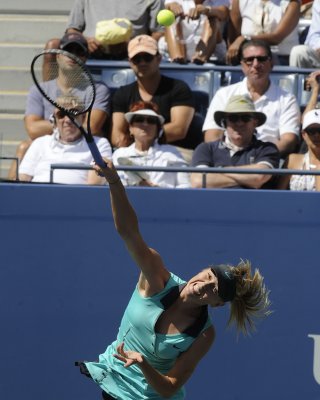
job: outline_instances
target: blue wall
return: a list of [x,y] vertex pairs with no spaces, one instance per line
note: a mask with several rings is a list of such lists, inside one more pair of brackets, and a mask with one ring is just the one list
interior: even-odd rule
[[[253,337],[236,339],[235,331],[226,331],[227,307],[213,312],[218,338],[210,353],[201,363],[187,386],[187,400],[281,400],[320,400],[320,366],[313,368],[316,347],[320,358],[319,264],[320,232],[319,193],[294,193],[277,191],[189,190],[133,189],[127,191],[139,216],[142,231],[148,243],[161,253],[168,268],[185,278],[189,278],[201,268],[213,263],[237,263],[241,258],[250,260],[260,268],[271,291],[274,312],[270,318],[262,322]],[[0,184],[0,238],[1,248],[0,293],[1,338],[0,345],[0,400],[74,400],[101,399],[98,387],[80,374],[73,365],[75,360],[94,360],[97,356],[115,336],[121,315],[137,279],[138,272],[113,227],[107,188],[38,185]]]

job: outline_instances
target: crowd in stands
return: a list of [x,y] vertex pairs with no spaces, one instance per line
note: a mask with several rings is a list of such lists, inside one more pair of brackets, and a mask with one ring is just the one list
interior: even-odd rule
[[[118,88],[113,94],[104,82],[95,82],[97,94],[91,117],[91,128],[103,157],[112,158],[115,165],[199,167],[226,167],[262,169],[285,168],[317,171],[320,167],[320,110],[318,106],[320,87],[320,42],[320,1],[286,0],[196,0],[112,1],[112,6],[100,0],[76,0],[71,10],[66,30],[60,39],[54,38],[47,42],[45,49],[59,48],[74,54],[86,62],[88,58],[111,60],[127,60],[136,78],[134,82]],[[71,162],[90,164],[93,160],[78,129],[63,115],[42,97],[34,85],[28,93],[25,115],[25,128],[29,138],[17,148],[17,156],[20,161],[19,180],[47,182],[50,163]],[[205,115],[200,115],[196,110],[196,102],[193,92],[185,81],[163,75],[160,67],[164,62],[181,64],[192,63],[200,65],[207,63],[241,67],[245,79],[216,90]],[[319,190],[318,177],[289,175],[276,179],[272,174],[208,173],[205,178],[207,188],[265,188],[299,190]],[[203,187],[203,173],[120,171],[120,177],[125,185],[178,188],[191,187],[196,188]],[[306,88],[310,90],[310,98],[304,111],[296,97],[271,81],[270,76],[275,65],[314,69],[306,78]],[[46,84],[56,96],[61,95],[61,77],[52,75],[50,64],[64,62],[59,56],[48,54],[44,61],[42,73]],[[74,183],[103,184],[102,179],[93,177],[91,171],[71,172],[61,170],[56,176],[55,183]],[[177,20],[170,26],[158,26],[157,13],[164,8],[173,11]],[[302,10],[308,8],[311,15],[310,28],[301,34],[299,26]],[[8,177],[14,179],[16,171],[12,168]],[[85,116],[78,117],[85,122]]]

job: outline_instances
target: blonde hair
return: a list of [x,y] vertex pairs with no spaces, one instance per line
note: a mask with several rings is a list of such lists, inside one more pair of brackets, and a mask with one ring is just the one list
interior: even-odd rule
[[251,273],[251,264],[248,260],[244,261],[243,260],[236,266],[231,267],[236,280],[236,294],[230,305],[230,315],[228,323],[228,326],[235,324],[238,331],[243,333],[244,335],[248,335],[256,329],[255,320],[264,318],[271,314],[270,307],[269,292],[264,283],[264,279],[257,268],[255,269],[254,274]]

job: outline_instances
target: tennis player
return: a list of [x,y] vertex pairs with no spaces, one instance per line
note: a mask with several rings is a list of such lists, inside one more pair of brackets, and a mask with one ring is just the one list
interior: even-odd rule
[[185,398],[184,385],[191,376],[197,365],[213,344],[215,336],[215,331],[208,313],[208,307],[218,307],[230,302],[230,314],[229,323],[235,323],[238,330],[246,334],[255,327],[254,319],[267,316],[270,303],[268,297],[268,292],[263,282],[263,278],[256,269],[252,276],[249,262],[242,262],[237,266],[222,265],[205,268],[187,282],[167,270],[158,252],[148,246],[141,235],[136,214],[128,199],[123,185],[111,161],[105,160],[106,164],[104,168],[94,167],[98,174],[104,175],[109,184],[113,217],[116,229],[124,241],[129,252],[141,271],[138,282],[123,316],[116,340],[108,346],[105,352],[99,356],[99,361],[78,363],[82,372],[93,379],[103,389],[103,398],[129,400],[170,398],[176,400]]

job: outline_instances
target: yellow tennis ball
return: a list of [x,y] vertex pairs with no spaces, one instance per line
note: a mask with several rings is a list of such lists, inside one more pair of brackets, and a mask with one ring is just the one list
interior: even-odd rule
[[165,26],[169,26],[173,24],[175,21],[175,16],[173,12],[165,9],[160,11],[159,12],[157,15],[157,22],[161,25]]

